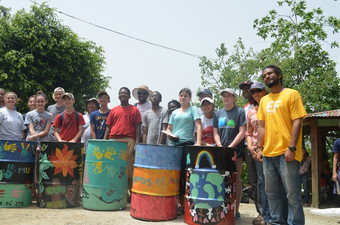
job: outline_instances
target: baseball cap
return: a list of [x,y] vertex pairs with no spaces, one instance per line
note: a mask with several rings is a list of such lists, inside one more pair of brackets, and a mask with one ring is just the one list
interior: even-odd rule
[[68,93],[64,93],[64,96],[63,94],[62,99],[66,98],[64,97],[66,96],[74,100],[74,95],[72,93],[66,92]]
[[227,88],[223,89],[220,93],[221,93],[222,96],[224,92],[227,92],[235,96],[236,97],[235,91],[231,88]]
[[198,96],[202,95],[203,94],[211,96],[213,96],[212,92],[208,89],[204,89],[200,91],[197,95]]
[[211,102],[210,103],[214,104],[214,102],[210,97],[206,97],[202,99],[200,103],[201,107],[203,103],[205,101]]
[[241,90],[246,86],[250,86],[254,83],[251,81],[246,81],[242,82],[239,86],[239,87]]
[[252,84],[250,88],[250,90],[255,89],[264,89],[265,91],[266,87],[265,84],[264,84],[261,82],[256,82]]

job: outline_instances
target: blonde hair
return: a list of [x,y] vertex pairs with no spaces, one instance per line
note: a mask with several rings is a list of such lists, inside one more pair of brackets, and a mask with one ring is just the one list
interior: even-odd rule
[[17,96],[16,93],[12,92],[7,92],[4,97],[4,99],[6,99],[8,95],[12,94],[18,103],[19,99],[20,100]]
[[55,87],[53,94],[52,93],[52,97],[55,101],[55,92],[60,91],[61,91],[64,95],[65,91],[62,87],[57,87],[56,89]]

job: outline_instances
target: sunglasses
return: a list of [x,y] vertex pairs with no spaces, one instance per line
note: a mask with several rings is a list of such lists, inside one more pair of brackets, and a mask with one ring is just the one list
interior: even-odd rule
[[253,89],[249,91],[251,92],[250,93],[252,94],[259,93],[265,90],[261,89]]
[[148,92],[141,91],[141,92],[136,93],[139,95],[148,95]]

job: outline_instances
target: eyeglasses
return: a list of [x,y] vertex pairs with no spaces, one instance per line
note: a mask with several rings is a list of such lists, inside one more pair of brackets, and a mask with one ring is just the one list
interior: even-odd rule
[[250,91],[251,94],[259,93],[263,91],[263,89],[253,89],[251,90]]

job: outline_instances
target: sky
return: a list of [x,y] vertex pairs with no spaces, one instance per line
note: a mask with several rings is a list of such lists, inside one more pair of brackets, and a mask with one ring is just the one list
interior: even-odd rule
[[[99,0],[95,1],[85,0],[56,0],[47,2],[50,7],[78,18],[137,38],[193,54],[210,58],[216,58],[215,51],[223,42],[231,53],[234,45],[240,36],[247,49],[251,47],[256,51],[268,47],[270,43],[257,36],[253,26],[254,19],[266,16],[270,10],[275,9],[279,10],[280,14],[285,14],[288,10],[278,6],[275,0],[215,0],[211,1],[195,0],[126,0],[122,1],[110,0]],[[132,90],[142,85],[147,85],[151,90],[160,92],[163,96],[162,106],[167,107],[167,103],[173,99],[178,99],[178,91],[185,87],[190,88],[193,93],[193,101],[197,101],[195,94],[201,87],[201,76],[199,64],[199,58],[161,48],[131,39],[85,23],[56,12],[57,17],[67,26],[85,40],[94,41],[98,46],[102,46],[105,52],[106,62],[103,74],[111,77],[108,92],[111,97],[110,108],[119,105],[118,92],[119,88],[125,86]],[[324,11],[324,16],[335,16],[339,18],[340,6],[340,1],[330,0],[307,0],[309,10],[320,6]],[[33,3],[28,0],[0,0],[0,4],[12,9],[11,13],[24,8],[27,12]],[[337,71],[339,75],[340,49],[331,49],[325,43],[324,48],[329,52],[331,57],[337,64]],[[340,35],[332,36],[331,40],[340,40]],[[130,103],[138,102],[131,96]],[[43,0],[36,0],[40,5]]]

